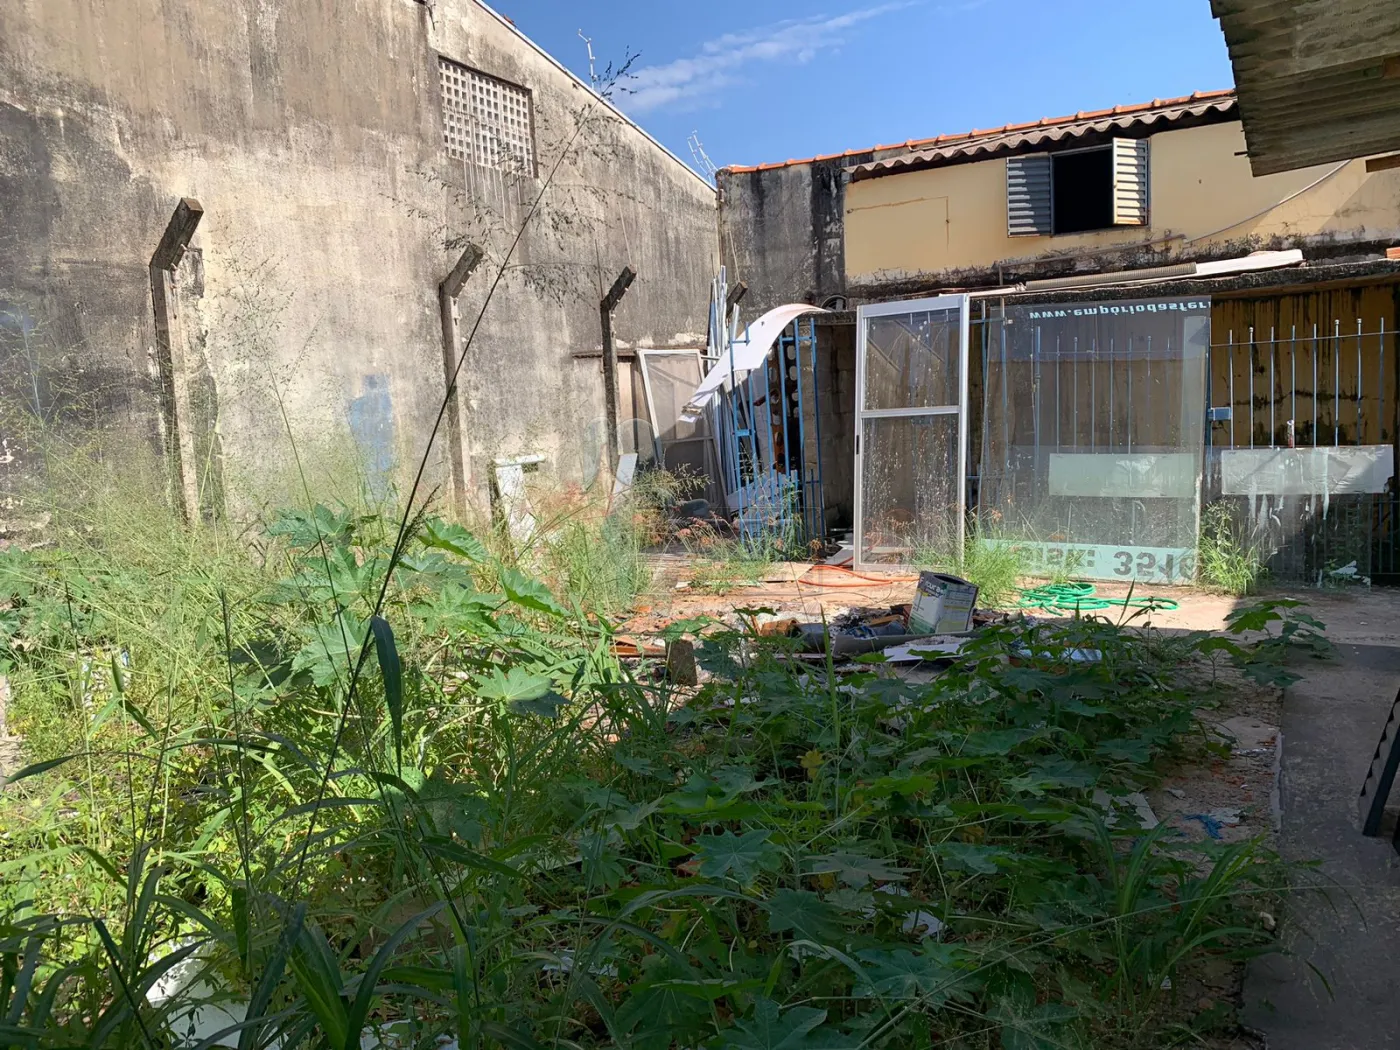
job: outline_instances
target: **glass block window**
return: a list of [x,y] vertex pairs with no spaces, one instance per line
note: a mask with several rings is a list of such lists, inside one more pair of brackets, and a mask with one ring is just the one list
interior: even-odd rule
[[535,169],[531,99],[530,93],[523,88],[481,73],[440,56],[439,67],[444,120],[443,129],[444,146],[449,156],[489,168],[533,174]]

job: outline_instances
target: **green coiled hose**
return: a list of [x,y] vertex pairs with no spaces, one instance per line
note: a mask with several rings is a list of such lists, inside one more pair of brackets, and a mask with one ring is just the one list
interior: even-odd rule
[[1019,608],[1034,609],[1051,613],[1100,611],[1113,608],[1129,608],[1156,611],[1172,611],[1179,608],[1179,603],[1173,599],[1152,595],[1119,599],[1096,596],[1096,588],[1091,584],[1080,582],[1049,584],[1021,591]]

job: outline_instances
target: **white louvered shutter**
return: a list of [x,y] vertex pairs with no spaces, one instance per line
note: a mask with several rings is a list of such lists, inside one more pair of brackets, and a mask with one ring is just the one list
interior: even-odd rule
[[1051,157],[1045,153],[1008,158],[1006,162],[1006,179],[1008,230],[1009,236],[1051,235],[1053,223],[1052,170]]
[[1113,224],[1123,226],[1146,226],[1149,222],[1149,139],[1114,139],[1112,147],[1113,157]]

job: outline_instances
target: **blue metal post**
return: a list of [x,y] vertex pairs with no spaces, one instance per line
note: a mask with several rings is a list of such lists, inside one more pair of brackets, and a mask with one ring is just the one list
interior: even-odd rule
[[[826,534],[825,515],[820,400],[817,364],[817,344],[816,319],[807,321],[808,327],[807,335],[813,388],[812,395],[815,441],[815,453],[814,462],[816,475],[815,498],[812,502],[813,510],[813,522],[816,527],[813,531],[814,538],[824,538]],[[801,388],[800,347],[798,353],[798,376],[799,398]],[[805,463],[805,414],[803,414],[804,436],[803,450]]]
[[789,417],[789,409],[787,393],[787,354],[790,345],[796,360],[797,334],[798,321],[793,322],[793,334],[790,338],[786,332],[780,337],[778,351],[780,400],[782,405],[784,465],[784,475],[792,474],[792,463],[788,423]]

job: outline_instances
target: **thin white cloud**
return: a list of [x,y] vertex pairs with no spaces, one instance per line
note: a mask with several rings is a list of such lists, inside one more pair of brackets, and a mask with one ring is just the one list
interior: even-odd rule
[[862,23],[913,5],[917,0],[903,0],[855,10],[837,16],[819,16],[786,21],[744,33],[730,33],[703,44],[698,55],[636,70],[625,85],[622,107],[637,114],[669,107],[690,107],[740,81],[747,65],[784,61],[802,64],[812,61],[818,54],[841,46],[848,30]]

